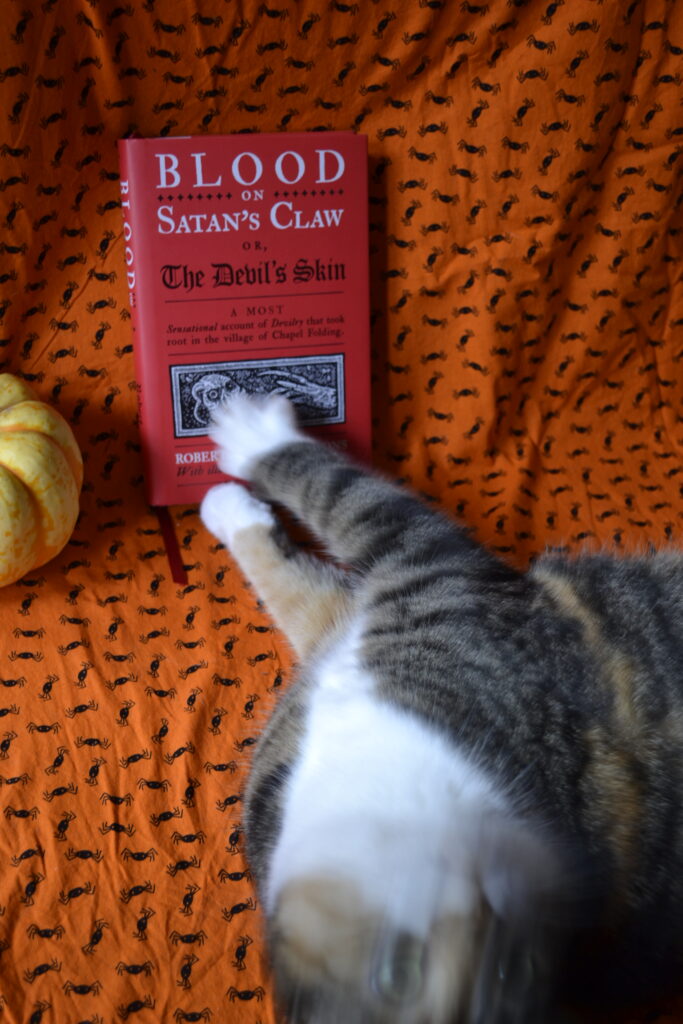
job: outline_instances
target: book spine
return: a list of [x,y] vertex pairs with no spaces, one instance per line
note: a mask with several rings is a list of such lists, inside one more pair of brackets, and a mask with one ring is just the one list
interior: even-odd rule
[[153,357],[151,344],[143,344],[143,338],[153,338],[152,327],[148,321],[153,305],[145,303],[139,304],[138,297],[144,289],[145,263],[143,250],[145,233],[140,216],[136,216],[136,178],[134,162],[125,140],[120,140],[118,149],[121,175],[120,184],[121,204],[123,220],[124,255],[133,337],[133,351],[136,373],[139,426],[143,441],[142,450],[145,463],[145,485],[150,503],[154,504],[149,489],[151,477],[147,463],[147,445],[145,439],[148,435],[147,423],[152,422],[154,401],[153,391],[146,388],[145,381],[154,379],[152,365]]

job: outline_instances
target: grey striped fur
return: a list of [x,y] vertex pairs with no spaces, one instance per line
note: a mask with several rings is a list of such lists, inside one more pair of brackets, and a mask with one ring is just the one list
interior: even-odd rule
[[[520,815],[549,838],[566,870],[562,906],[571,905],[566,920],[599,965],[596,975],[614,969],[616,978],[649,982],[682,963],[683,843],[681,759],[683,731],[683,583],[681,554],[670,552],[625,559],[602,554],[570,558],[552,554],[540,558],[527,574],[517,572],[475,544],[465,530],[409,492],[354,464],[336,449],[308,442],[288,444],[258,460],[250,474],[257,495],[285,506],[322,540],[338,568],[299,553],[275,532],[264,529],[242,539],[245,567],[267,548],[272,566],[280,559],[281,580],[253,580],[282,626],[288,631],[287,580],[301,578],[321,595],[316,611],[291,627],[292,641],[303,658],[299,678],[281,698],[256,748],[246,796],[247,851],[260,885],[265,885],[282,815],[282,793],[297,758],[311,683],[306,661],[343,636],[354,610],[363,609],[362,663],[372,675],[382,699],[417,715],[483,769]],[[313,1021],[375,1021],[346,993],[347,1011],[322,1012],[321,996],[308,992]],[[289,979],[279,979],[287,997]],[[277,934],[272,935],[277,969]]]

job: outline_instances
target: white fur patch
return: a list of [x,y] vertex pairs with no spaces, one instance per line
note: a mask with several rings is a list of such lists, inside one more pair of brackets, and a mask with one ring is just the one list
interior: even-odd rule
[[362,624],[357,624],[354,634],[324,658],[317,671],[318,685],[311,698],[302,752],[286,788],[282,830],[273,856],[266,898],[271,913],[284,887],[293,880],[328,878],[332,886],[349,882],[360,892],[361,907],[391,927],[425,938],[436,920],[449,914],[468,915],[475,911],[480,892],[477,865],[481,824],[486,815],[505,808],[487,781],[458,751],[420,719],[377,698],[372,678],[360,667],[356,651]]
[[296,441],[309,440],[297,427],[294,406],[282,395],[250,395],[237,393],[231,396],[213,415],[213,425],[208,433],[218,448],[218,464],[221,470],[229,475],[248,480],[254,463],[277,448]]
[[255,498],[240,484],[229,482],[214,486],[208,491],[201,504],[200,515],[204,524],[210,532],[231,549],[236,534],[242,530],[258,524],[270,527],[274,524],[274,516],[269,506]]

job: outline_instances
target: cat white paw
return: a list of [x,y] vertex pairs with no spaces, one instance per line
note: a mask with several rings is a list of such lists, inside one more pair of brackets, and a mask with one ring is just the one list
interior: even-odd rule
[[215,486],[208,491],[201,504],[200,515],[205,526],[216,537],[230,548],[237,532],[255,525],[263,525],[269,528],[276,522],[269,506],[255,498],[241,484],[226,482]]
[[209,435],[218,448],[218,466],[226,474],[248,480],[253,466],[258,460],[272,451],[286,444],[307,439],[297,426],[293,404],[281,395],[258,395],[234,394],[228,398],[222,406],[213,413],[213,423],[209,431]]

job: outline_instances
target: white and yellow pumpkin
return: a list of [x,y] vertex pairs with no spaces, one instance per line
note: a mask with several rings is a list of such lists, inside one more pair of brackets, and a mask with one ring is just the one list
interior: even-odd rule
[[14,582],[28,572],[46,563],[61,551],[72,534],[79,511],[79,497],[83,476],[82,456],[70,427],[58,412],[38,399],[32,389],[16,376],[0,373],[0,587]]

